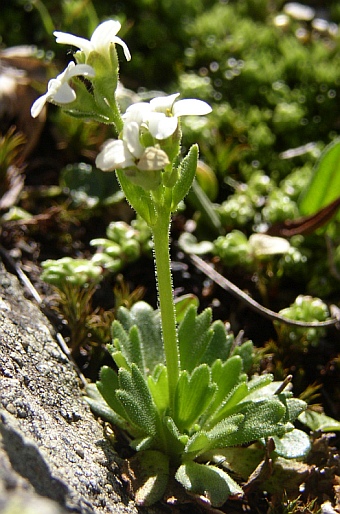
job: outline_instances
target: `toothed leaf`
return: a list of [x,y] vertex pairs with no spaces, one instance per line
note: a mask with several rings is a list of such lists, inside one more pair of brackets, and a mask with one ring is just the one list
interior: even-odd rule
[[159,412],[164,412],[168,408],[169,404],[168,377],[167,379],[167,368],[161,363],[154,371],[153,375],[148,377],[148,386],[154,401]]
[[227,360],[230,354],[231,348],[235,337],[231,334],[227,334],[225,326],[222,321],[218,320],[211,325],[212,334],[211,338],[203,355],[200,362],[209,364],[211,366],[215,360],[220,359],[223,361]]
[[198,315],[195,306],[191,306],[187,311],[182,322],[179,326],[178,335],[181,369],[191,372],[195,367],[201,363],[201,359],[203,356],[212,337],[213,333],[210,327],[211,321],[211,310],[207,309]]
[[[139,367],[145,377],[152,372],[156,365],[164,361],[164,352],[162,342],[160,323],[160,319],[157,311],[154,311],[151,306],[144,302],[138,302],[129,310],[121,306],[117,313],[117,320],[114,321],[112,327],[112,334],[115,348],[120,351],[130,367],[133,362]],[[118,365],[124,365],[124,361],[115,353],[111,346],[110,351]]]
[[103,366],[100,371],[100,380],[96,383],[98,391],[99,391],[102,397],[111,409],[117,413],[120,416],[124,418],[124,409],[122,409],[121,403],[117,399],[116,392],[119,387],[118,376],[116,372],[113,369],[106,366]]
[[144,378],[137,366],[133,364],[131,367],[131,372],[121,368],[118,375],[119,381],[119,388],[115,394],[122,405],[127,417],[135,427],[140,429],[143,433],[154,436],[156,433],[157,412],[150,393]]
[[186,371],[182,371],[179,378],[175,395],[174,412],[174,419],[180,431],[190,430],[192,426],[204,412],[207,407],[210,403],[216,389],[215,385],[211,383],[211,378],[209,366],[203,364],[199,367],[195,368],[191,375]]

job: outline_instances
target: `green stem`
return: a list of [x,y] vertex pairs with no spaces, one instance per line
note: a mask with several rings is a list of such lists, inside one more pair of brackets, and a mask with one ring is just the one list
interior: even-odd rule
[[168,375],[169,401],[171,410],[174,405],[174,397],[179,375],[179,355],[174,301],[171,269],[170,264],[169,237],[170,216],[163,213],[159,213],[156,224],[152,227],[154,244],[154,254],[156,269],[156,275],[158,287],[158,295],[161,318],[164,348]]

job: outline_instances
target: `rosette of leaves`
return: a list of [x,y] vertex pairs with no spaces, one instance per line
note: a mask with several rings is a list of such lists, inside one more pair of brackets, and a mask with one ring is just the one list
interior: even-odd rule
[[253,346],[250,340],[236,347],[233,336],[227,333],[222,321],[211,322],[211,310],[207,309],[198,315],[196,306],[190,305],[178,326],[180,370],[173,403],[170,403],[168,391],[168,370],[166,366],[162,341],[159,313],[143,302],[138,302],[129,310],[123,307],[119,309],[112,327],[113,342],[108,349],[119,371],[106,366],[101,369],[100,380],[88,388],[88,401],[95,412],[123,430],[127,434],[131,447],[138,452],[129,462],[131,476],[138,475],[140,481],[132,486],[137,504],[149,505],[161,499],[166,492],[169,479],[174,477],[188,493],[202,497],[211,506],[221,506],[230,495],[242,495],[242,487],[214,459],[224,448],[246,446],[256,441],[265,448],[265,440],[270,437],[274,440],[277,454],[286,458],[303,456],[309,451],[309,438],[305,433],[295,429],[293,423],[306,406],[304,402],[295,398],[278,383],[274,383],[270,374],[248,378],[247,373],[252,366]]

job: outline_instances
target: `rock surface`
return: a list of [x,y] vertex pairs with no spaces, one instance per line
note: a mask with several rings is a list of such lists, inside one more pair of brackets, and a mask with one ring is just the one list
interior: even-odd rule
[[[83,514],[136,514],[139,510],[127,496],[119,476],[118,458],[109,442],[105,439],[102,428],[92,414],[83,397],[79,379],[68,359],[61,350],[53,336],[53,329],[38,307],[24,297],[22,289],[17,279],[0,265],[0,512],[4,514],[63,514],[67,512],[75,512]],[[157,513],[160,509],[147,511]]]

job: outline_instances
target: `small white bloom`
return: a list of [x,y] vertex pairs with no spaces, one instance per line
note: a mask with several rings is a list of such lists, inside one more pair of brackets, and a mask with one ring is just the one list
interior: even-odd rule
[[123,169],[136,167],[140,170],[162,170],[169,162],[167,154],[159,148],[155,147],[145,147],[140,143],[139,136],[140,125],[134,121],[124,123],[123,134],[123,139],[117,140],[110,140],[106,141],[96,159],[96,166],[104,171],[111,171],[115,169]]
[[75,46],[85,53],[87,59],[91,51],[95,51],[102,54],[107,54],[111,43],[121,45],[125,56],[128,61],[131,59],[131,54],[125,42],[116,35],[119,31],[121,27],[120,22],[115,20],[109,20],[100,24],[94,31],[90,40],[67,33],[56,31],[54,33],[57,43],[65,44]]
[[168,138],[176,131],[178,124],[178,118],[187,115],[204,115],[209,114],[212,110],[208,103],[195,99],[186,99],[175,102],[180,94],[176,93],[171,95],[162,97],[157,97],[153,99],[148,103],[141,102],[133,105],[128,108],[124,116],[125,119],[129,120],[138,116],[142,119],[142,121],[148,128],[151,134],[155,139],[162,140]]
[[67,68],[55,78],[50,80],[48,84],[48,88],[46,93],[38,98],[33,104],[31,108],[31,114],[34,119],[39,115],[47,101],[54,102],[58,104],[67,104],[73,102],[76,98],[76,93],[67,82],[75,76],[80,76],[95,77],[95,72],[92,67],[85,64],[75,64],[74,62],[70,62]]

